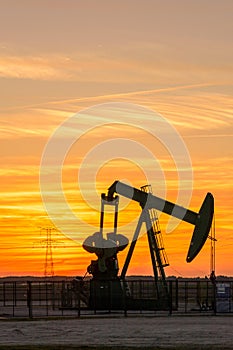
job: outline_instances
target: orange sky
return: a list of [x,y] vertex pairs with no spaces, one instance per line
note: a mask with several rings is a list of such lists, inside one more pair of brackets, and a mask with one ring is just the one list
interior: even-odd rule
[[[142,0],[119,2],[101,0],[98,4],[92,1],[57,0],[56,5],[49,1],[9,1],[0,3],[0,81],[1,101],[0,122],[1,146],[0,170],[1,174],[0,275],[43,275],[45,256],[45,232],[39,229],[53,224],[42,203],[39,180],[41,159],[45,145],[59,125],[83,109],[104,103],[119,102],[140,105],[162,115],[184,141],[192,162],[193,179],[190,209],[198,211],[207,192],[211,192],[215,198],[216,254],[216,274],[233,275],[232,255],[233,239],[232,227],[233,153],[232,137],[233,85],[232,65],[233,59],[232,38],[233,8],[231,1],[147,1]],[[82,224],[77,223],[78,238],[74,242],[61,232],[53,232],[54,246],[53,253],[55,273],[59,275],[83,275],[93,256],[82,249],[81,242],[91,231],[90,224],[96,230],[99,218],[100,193],[104,191],[117,179],[124,179],[136,187],[144,186],[146,179],[145,174],[153,174],[154,164],[149,156],[142,159],[136,151],[131,159],[122,159],[122,153],[105,163],[101,157],[88,161],[89,152],[110,139],[125,138],[144,146],[157,159],[160,169],[152,180],[154,193],[158,195],[164,190],[167,199],[175,202],[179,189],[178,172],[169,151],[154,137],[144,130],[125,125],[110,125],[98,127],[84,134],[71,148],[65,158],[62,173],[64,195],[74,214],[82,220]],[[181,222],[172,233],[166,233],[168,217],[161,213],[160,224],[163,232],[164,242],[170,265],[166,270],[166,275],[189,276],[202,276],[210,274],[210,241],[192,263],[187,264],[185,260],[193,227]],[[128,274],[151,274],[152,270],[145,234],[137,243]],[[140,214],[139,205],[131,203],[127,208],[125,199],[121,198],[122,206],[119,215],[119,232],[124,234],[125,225]],[[62,211],[62,206],[54,204],[55,216],[66,219],[68,214]],[[84,165],[83,194],[79,190],[78,173]],[[87,126],[94,126],[95,118],[91,116],[86,119]],[[127,251],[118,254],[121,268]],[[127,234],[133,234],[134,223],[127,227]],[[151,126],[156,129],[156,122]]]

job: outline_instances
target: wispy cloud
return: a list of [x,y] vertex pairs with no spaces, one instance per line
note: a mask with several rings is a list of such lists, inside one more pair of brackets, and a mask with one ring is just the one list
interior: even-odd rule
[[[169,53],[157,51],[155,48],[150,51],[150,55],[145,57],[141,57],[138,51],[113,50],[113,52],[105,52],[98,50],[94,52],[90,51],[74,52],[68,55],[63,53],[24,55],[4,53],[0,59],[0,77],[19,79],[26,79],[48,81],[80,82],[78,83],[90,82],[114,84],[120,84],[123,88],[129,84],[154,84],[155,81],[160,84],[174,84],[179,81],[188,86],[191,81],[193,85],[198,81],[204,85],[207,82],[214,84],[231,82],[228,72],[233,68],[229,66],[226,68],[221,65],[213,66],[206,64],[197,66],[196,64],[182,60],[176,57],[168,57]],[[160,59],[156,58],[160,55]]]
[[[97,104],[112,101],[128,102],[145,106],[161,114],[176,127],[178,131],[181,131],[183,136],[198,135],[203,138],[201,131],[206,133],[208,129],[209,135],[214,134],[228,135],[233,130],[232,119],[233,104],[231,96],[226,95],[219,93],[212,93],[204,91],[207,88],[211,88],[216,85],[208,83],[198,84],[183,85],[163,88],[150,90],[133,91],[129,92],[106,95],[95,96],[73,99],[68,99],[59,101],[52,101],[47,104],[51,109],[55,108],[64,110],[67,104],[71,110],[80,109],[80,106],[86,107],[92,104]],[[183,132],[185,129],[189,132]],[[193,132],[190,134],[190,129]]]
[[0,77],[8,78],[25,79],[52,81],[66,81],[89,82],[112,82],[113,80],[118,78],[122,82],[127,82],[127,77],[123,74],[119,76],[119,72],[124,72],[128,76],[129,72],[132,68],[130,62],[127,63],[122,57],[119,61],[113,57],[106,57],[96,54],[94,59],[92,54],[88,53],[83,53],[78,55],[74,54],[71,58],[63,54],[52,54],[36,56],[5,55],[0,58]]
[[66,64],[67,60],[65,57],[58,57],[51,59],[44,57],[33,57],[11,56],[0,57],[0,76],[6,78],[32,79],[43,80],[59,80],[63,79],[66,80],[70,78],[69,75],[65,69],[61,68]]

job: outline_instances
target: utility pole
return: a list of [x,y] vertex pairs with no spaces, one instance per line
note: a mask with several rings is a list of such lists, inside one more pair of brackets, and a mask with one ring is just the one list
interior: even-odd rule
[[208,238],[211,240],[210,255],[210,281],[211,279],[212,283],[215,283],[216,278],[215,271],[216,259],[215,255],[215,251],[216,247],[215,247],[217,239],[216,240],[215,229],[215,220],[214,218],[213,223],[211,229],[211,233]]

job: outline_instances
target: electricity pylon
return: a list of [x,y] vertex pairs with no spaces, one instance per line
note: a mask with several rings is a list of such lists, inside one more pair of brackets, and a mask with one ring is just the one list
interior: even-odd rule
[[52,231],[55,231],[56,229],[52,227],[44,227],[40,230],[46,232],[46,238],[40,241],[40,242],[46,249],[44,267],[44,276],[47,277],[52,277],[54,276],[54,272],[53,253],[53,246],[55,242],[57,241],[52,239]]

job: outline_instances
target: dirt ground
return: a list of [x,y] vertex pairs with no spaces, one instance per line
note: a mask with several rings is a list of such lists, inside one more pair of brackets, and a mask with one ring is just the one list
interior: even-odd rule
[[158,316],[154,317],[148,316],[133,316],[127,317],[119,316],[78,318],[74,319],[38,320],[29,321],[27,320],[0,320],[0,349],[83,349],[87,350],[92,349],[101,349],[105,350],[116,349],[131,349],[135,348],[148,349],[233,349],[233,316],[221,316]]

